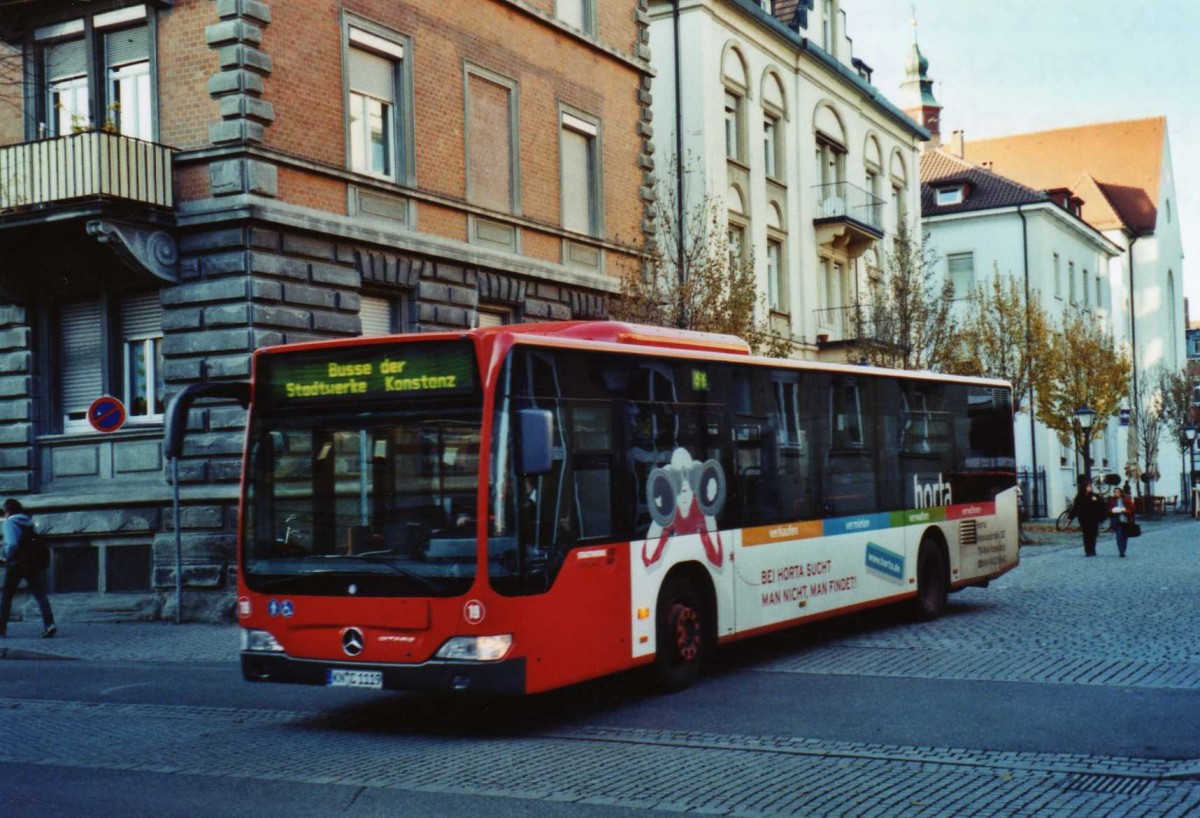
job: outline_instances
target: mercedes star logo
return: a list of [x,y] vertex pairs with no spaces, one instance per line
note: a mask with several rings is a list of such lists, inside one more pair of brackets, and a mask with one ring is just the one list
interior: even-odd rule
[[342,646],[345,653],[351,657],[356,656],[362,652],[364,648],[365,642],[363,634],[358,628],[351,627],[346,629],[342,635]]

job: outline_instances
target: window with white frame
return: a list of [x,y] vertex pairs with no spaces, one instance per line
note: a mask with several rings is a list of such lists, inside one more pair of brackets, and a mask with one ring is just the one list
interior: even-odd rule
[[1073,305],[1077,304],[1077,298],[1075,270],[1075,265],[1074,261],[1068,261],[1068,285],[1069,303]]
[[768,178],[775,179],[779,177],[780,161],[779,119],[767,113],[764,117],[763,127],[764,143],[764,162],[765,174]]
[[153,139],[153,124],[149,48],[149,29],[144,25],[104,33],[103,39],[107,78],[107,108],[103,123],[116,129],[121,134],[145,140]]
[[155,137],[155,104],[151,93],[152,34],[146,5],[133,5],[96,14],[92,16],[40,27],[34,30],[37,94],[34,105],[38,137],[67,135],[96,127],[131,137],[149,140]]
[[[91,429],[86,412],[93,401],[107,394],[121,396],[130,422],[161,420],[164,409],[164,387],[162,357],[162,311],[159,295],[155,293],[128,296],[116,302],[107,296],[66,302],[59,306],[57,317],[58,371],[58,398],[64,431]],[[108,347],[119,343],[118,350]]]
[[561,175],[562,227],[567,230],[590,235],[598,235],[601,230],[601,197],[599,147],[599,123],[564,111],[560,116],[561,136]]
[[746,257],[746,231],[744,226],[731,221],[728,227],[727,236],[729,269],[733,270],[742,264]]
[[[816,157],[818,177],[822,186],[834,185],[845,181],[845,160],[846,152],[844,147],[818,134],[816,142]],[[836,195],[832,189],[824,188],[829,195]]]
[[957,186],[938,188],[936,192],[936,206],[948,206],[962,204],[964,200],[964,189],[962,185]]
[[1091,288],[1087,269],[1083,269],[1081,273],[1081,282],[1083,298],[1083,302],[1085,309],[1090,309],[1091,305]]
[[588,34],[593,34],[595,29],[594,0],[555,0],[555,16],[562,22]]
[[958,300],[970,298],[973,294],[975,283],[974,273],[973,252],[947,254],[948,273],[954,292],[954,298]]
[[399,138],[399,115],[405,51],[404,44],[351,25],[348,34],[349,45],[347,59],[349,75],[348,117],[349,161],[352,170],[397,179],[399,165],[398,156],[402,142]]
[[1054,253],[1052,259],[1053,290],[1055,298],[1062,299],[1061,270],[1060,257],[1058,253]]
[[783,243],[779,240],[768,237],[767,246],[768,302],[769,309],[781,312],[786,312],[786,283],[784,277]]
[[893,151],[890,166],[890,172],[892,187],[893,214],[895,230],[899,231],[901,225],[907,221],[907,210],[906,193],[908,188],[907,183],[907,170],[903,159],[899,151]]
[[726,89],[725,96],[725,132],[726,154],[728,159],[739,162],[743,161],[742,146],[743,98],[738,94]]
[[121,302],[120,319],[124,359],[124,399],[130,420],[161,418],[164,410],[164,386],[162,374],[162,308],[158,293],[128,297]]

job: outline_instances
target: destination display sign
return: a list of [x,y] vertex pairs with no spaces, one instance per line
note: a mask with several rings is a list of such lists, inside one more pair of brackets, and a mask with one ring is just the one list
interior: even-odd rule
[[477,391],[477,367],[471,342],[451,341],[338,347],[294,353],[277,353],[260,357],[258,373],[258,398],[276,406],[368,400],[427,398],[469,395]]

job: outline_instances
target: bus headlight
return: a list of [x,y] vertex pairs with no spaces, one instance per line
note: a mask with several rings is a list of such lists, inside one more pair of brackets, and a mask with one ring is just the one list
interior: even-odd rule
[[450,638],[436,653],[436,658],[459,660],[484,661],[499,661],[508,653],[512,644],[512,634],[481,636],[474,637],[462,636]]
[[284,652],[284,648],[268,631],[242,628],[240,634],[241,651],[254,652]]

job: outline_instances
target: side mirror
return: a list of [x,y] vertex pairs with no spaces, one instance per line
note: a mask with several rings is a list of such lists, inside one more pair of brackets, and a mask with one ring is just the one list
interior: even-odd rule
[[237,401],[243,409],[248,408],[250,399],[250,383],[238,381],[231,382],[196,384],[190,385],[173,397],[167,408],[164,427],[163,455],[168,459],[176,459],[181,456],[188,418],[188,413],[193,403],[199,398],[231,399]]
[[519,441],[517,455],[519,472],[524,475],[539,475],[549,473],[552,465],[552,446],[553,416],[549,410],[535,409],[523,409],[518,411]]

